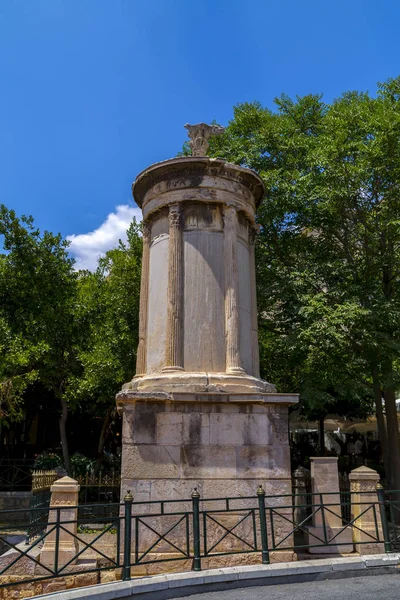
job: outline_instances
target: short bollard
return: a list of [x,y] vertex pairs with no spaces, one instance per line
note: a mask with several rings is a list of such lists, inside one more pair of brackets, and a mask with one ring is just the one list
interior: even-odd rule
[[382,525],[382,529],[384,540],[384,546],[386,554],[391,552],[391,545],[387,518],[385,506],[384,491],[382,485],[378,483],[376,489],[380,510],[381,519]]
[[127,581],[131,579],[131,558],[132,520],[132,509],[133,497],[129,489],[124,498],[125,513],[124,516],[124,552],[123,567],[122,580]]
[[193,525],[193,549],[194,551],[193,568],[194,571],[201,571],[201,561],[200,538],[200,518],[199,503],[200,495],[196,487],[191,495],[192,499]]
[[260,529],[262,549],[262,564],[270,564],[268,545],[267,526],[266,518],[265,501],[265,492],[262,486],[260,485],[257,490],[258,501],[259,509]]

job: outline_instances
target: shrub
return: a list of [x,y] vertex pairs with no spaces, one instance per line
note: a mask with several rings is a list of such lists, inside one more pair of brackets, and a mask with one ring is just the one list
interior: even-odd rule
[[58,467],[63,465],[63,460],[61,456],[53,452],[48,451],[44,451],[36,456],[35,461],[33,467],[34,470],[52,470]]
[[74,476],[81,476],[93,471],[95,461],[92,459],[79,453],[75,453],[70,457],[71,469]]

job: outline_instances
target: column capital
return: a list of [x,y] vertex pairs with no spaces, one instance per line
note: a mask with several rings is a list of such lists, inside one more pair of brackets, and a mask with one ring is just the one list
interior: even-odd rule
[[180,203],[175,203],[177,204],[171,204],[169,207],[169,226],[174,228],[178,228],[180,227],[180,223],[182,211],[182,208]]
[[249,226],[249,244],[254,246],[256,241],[256,238],[258,234],[258,230],[254,227],[253,226]]
[[151,225],[150,221],[147,220],[142,222],[142,227],[143,241],[144,243],[148,243],[150,242],[151,234]]
[[237,212],[235,206],[231,204],[225,204],[223,207],[223,218],[224,228],[235,227],[236,227],[237,221]]

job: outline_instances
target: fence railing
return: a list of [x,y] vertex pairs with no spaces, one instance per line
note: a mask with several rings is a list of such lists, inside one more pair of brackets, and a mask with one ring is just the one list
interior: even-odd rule
[[[268,497],[260,487],[256,495],[247,497],[213,498],[202,499],[196,489],[188,499],[136,502],[128,492],[123,502],[112,504],[112,514],[102,515],[100,506],[96,504],[89,516],[78,511],[79,507],[52,506],[32,509],[37,521],[48,515],[48,526],[26,545],[19,544],[9,538],[10,526],[5,529],[0,526],[0,543],[10,551],[0,557],[0,587],[49,579],[73,574],[78,567],[77,561],[90,557],[92,561],[85,569],[85,573],[117,569],[125,581],[132,577],[132,568],[161,562],[186,561],[184,568],[201,571],[204,560],[234,554],[258,554],[261,563],[268,564],[272,553],[285,552],[301,552],[315,548],[349,546],[349,541],[340,542],[342,532],[351,532],[353,551],[361,538],[364,547],[370,544],[390,552],[396,549],[400,540],[400,531],[397,524],[400,520],[400,492],[385,492],[377,487],[376,501],[358,499],[357,511],[349,516],[342,503],[332,503],[322,494],[307,494],[306,515],[300,523],[295,519],[295,494]],[[41,561],[36,550],[51,539],[55,555],[50,564]],[[22,562],[31,568],[23,567],[27,577],[10,584],[15,567]],[[301,533],[309,535],[309,527],[320,522],[319,534],[313,529],[311,542],[295,534]],[[341,525],[333,531],[329,524],[331,514],[340,518]],[[72,541],[75,550],[66,557],[63,553],[66,540]],[[29,521],[14,527],[20,530],[29,527]],[[76,509],[77,519],[71,519],[71,510]],[[0,511],[0,523],[5,522],[1,514],[8,511]]]
[[30,491],[32,482],[32,475],[31,471],[35,460],[23,459],[0,459],[0,491]]
[[73,478],[80,484],[80,493],[79,500],[81,504],[104,503],[117,503],[120,499],[120,493],[121,479],[120,472],[115,470],[107,471],[100,470],[97,474],[90,472],[79,475],[72,473]]

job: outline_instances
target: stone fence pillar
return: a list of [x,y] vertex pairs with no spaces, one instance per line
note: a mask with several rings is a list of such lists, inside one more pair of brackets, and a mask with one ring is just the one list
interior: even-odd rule
[[349,475],[351,496],[351,520],[355,519],[353,527],[353,540],[355,544],[356,551],[362,554],[375,554],[384,552],[384,544],[374,540],[383,540],[382,526],[377,494],[376,488],[380,478],[376,471],[365,466],[362,466],[353,470]]
[[312,526],[308,528],[309,553],[338,554],[353,552],[352,534],[350,528],[343,529],[340,496],[338,465],[338,457],[311,457],[311,472],[312,500],[314,517]]
[[50,508],[55,510],[49,510],[47,532],[51,531],[45,539],[43,548],[40,555],[40,563],[54,567],[56,555],[56,545],[57,529],[51,530],[57,521],[59,514],[59,520],[62,525],[59,530],[58,545],[58,567],[67,563],[78,553],[78,540],[73,536],[77,534],[78,500],[78,494],[80,487],[77,481],[67,476],[55,481],[51,488],[51,495]]

